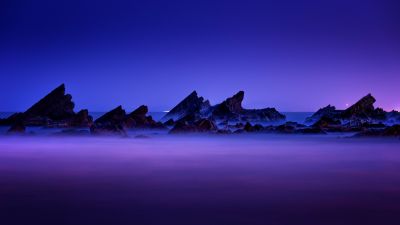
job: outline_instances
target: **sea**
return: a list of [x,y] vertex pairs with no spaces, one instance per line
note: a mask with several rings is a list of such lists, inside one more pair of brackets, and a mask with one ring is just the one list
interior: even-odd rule
[[[338,135],[279,135],[275,134],[191,135],[173,135],[151,134],[143,137],[102,137],[84,136],[80,137],[38,136],[18,136],[0,135],[0,224],[9,225],[33,224],[46,225],[85,225],[90,224],[109,225],[256,225],[399,225],[400,203],[400,140],[396,138],[351,138]],[[302,120],[308,115],[292,114],[290,118]]]

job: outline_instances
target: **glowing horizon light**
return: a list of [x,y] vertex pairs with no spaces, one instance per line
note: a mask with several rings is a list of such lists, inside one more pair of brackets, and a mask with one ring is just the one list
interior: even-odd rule
[[167,110],[165,111],[162,112],[168,113],[170,111]]
[[344,105],[347,107],[350,105],[347,103]]

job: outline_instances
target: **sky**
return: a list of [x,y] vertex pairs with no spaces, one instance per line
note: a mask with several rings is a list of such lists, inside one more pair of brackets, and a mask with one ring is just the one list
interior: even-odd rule
[[281,111],[314,111],[329,104],[344,108],[370,92],[378,99],[376,105],[388,110],[400,109],[400,95],[398,90],[400,79],[400,2],[393,0],[354,0],[318,1],[284,0],[280,1],[256,0],[237,1],[233,0],[159,0],[136,1],[132,0],[70,0],[66,1],[40,0],[6,0],[0,2],[0,77],[1,84],[0,111],[23,111],[61,83],[65,83],[68,93],[72,94],[77,109],[87,108],[91,111],[107,111],[120,104],[129,111],[143,104],[148,105],[151,111],[161,111],[170,109],[194,90],[214,104],[219,102],[241,90],[245,91],[244,106],[248,108],[274,107]]

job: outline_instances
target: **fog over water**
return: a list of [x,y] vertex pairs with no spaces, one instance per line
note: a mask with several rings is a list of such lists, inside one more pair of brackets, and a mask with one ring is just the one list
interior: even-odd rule
[[146,138],[88,137],[29,137],[1,136],[0,144],[0,224],[151,224],[198,225],[246,224],[397,224],[400,213],[400,139],[368,139],[346,138],[329,135],[318,136],[257,134],[251,135],[155,135]]

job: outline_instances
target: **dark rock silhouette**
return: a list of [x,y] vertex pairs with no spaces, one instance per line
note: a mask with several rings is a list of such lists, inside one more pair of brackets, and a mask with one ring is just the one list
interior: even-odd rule
[[198,97],[197,93],[198,92],[194,91],[190,94],[179,103],[164,116],[161,120],[162,121],[167,121],[170,119],[177,121],[186,116],[192,114],[196,114],[200,115],[210,107],[210,105],[209,101],[204,101],[204,97]]
[[25,117],[28,118],[46,117],[52,120],[61,120],[74,117],[75,114],[73,110],[74,108],[74,104],[72,101],[72,96],[68,94],[65,94],[65,86],[66,85],[62,84],[51,92],[30,108],[24,113]]
[[79,111],[74,117],[72,121],[71,125],[75,127],[83,127],[92,126],[93,122],[93,119],[91,115],[90,117],[88,110],[84,109],[84,110]]
[[340,118],[342,119],[346,119],[357,118],[365,120],[385,120],[386,118],[386,112],[379,108],[375,109],[374,104],[377,100],[370,94],[367,95],[354,104],[345,110],[340,114]]
[[148,106],[142,105],[129,114],[127,115],[125,110],[120,106],[106,113],[95,121],[93,126],[91,128],[91,132],[94,134],[113,134],[126,135],[126,129],[135,128],[157,128],[162,129],[166,127],[162,123],[154,121],[151,116],[147,116],[148,110]]
[[124,128],[125,118],[126,120],[126,114],[125,110],[122,109],[122,106],[119,106],[106,113],[102,116],[96,120],[95,120],[93,125],[91,126],[90,130],[92,134],[111,134],[126,135],[126,132]]
[[65,94],[65,86],[66,85],[62,84],[36,103],[23,113],[17,113],[4,120],[1,121],[1,124],[6,125],[11,125],[17,123],[21,123],[25,126],[38,126],[61,127],[79,126],[88,127],[91,125],[92,120],[87,111],[83,111],[77,114],[74,111],[74,104],[72,101],[72,96],[68,94]]
[[306,118],[306,124],[311,124],[315,123],[323,117],[328,118],[334,118],[338,116],[341,112],[340,110],[335,110],[337,109],[333,106],[329,105],[325,107],[320,109],[316,112],[310,117]]
[[211,115],[213,119],[218,120],[238,121],[251,122],[269,122],[285,120],[286,117],[278,112],[275,108],[253,109],[244,109],[242,106],[242,102],[244,98],[244,91],[239,91],[238,93],[222,102],[222,103],[216,105],[211,108]]
[[210,106],[210,103],[202,98],[197,96],[197,94],[194,90],[193,92],[172,109],[167,115],[163,117],[162,121],[166,121],[173,118],[176,121],[184,121],[193,122],[204,118],[208,118],[212,120],[220,120],[228,122],[230,121],[257,122],[268,122],[284,120],[285,116],[281,114],[274,108],[256,109],[244,109],[242,106],[242,102],[244,98],[244,92],[240,91],[231,97],[228,98],[221,103],[214,106]]
[[333,106],[328,105],[328,106],[319,110],[310,117],[306,119],[306,123],[312,123],[321,126],[324,122],[325,126],[332,125],[332,124],[337,125],[339,123],[348,127],[359,127],[365,123],[375,123],[378,121],[386,121],[388,117],[386,112],[383,109],[374,107],[375,99],[370,93],[364,97],[348,108],[344,110],[338,110]]
[[164,128],[164,124],[154,121],[152,117],[151,116],[147,116],[148,111],[148,107],[144,105],[142,105],[126,116],[125,122],[124,126],[128,128]]
[[238,93],[231,97],[226,99],[226,100],[219,104],[213,107],[212,114],[213,117],[218,118],[227,118],[239,116],[242,112],[243,110],[242,106],[242,102],[244,98],[244,93],[243,91],[239,91]]

